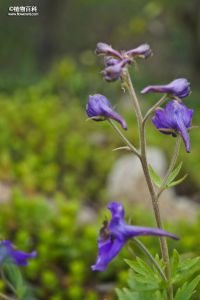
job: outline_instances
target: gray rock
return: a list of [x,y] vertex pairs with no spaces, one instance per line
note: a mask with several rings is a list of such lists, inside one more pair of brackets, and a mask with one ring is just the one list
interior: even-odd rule
[[[110,200],[121,201],[126,201],[132,205],[133,204],[145,209],[152,210],[152,206],[150,197],[149,193],[142,169],[141,164],[137,157],[131,154],[127,154],[118,159],[114,165],[108,177],[107,184],[107,192]],[[191,221],[195,219],[199,210],[200,206],[190,201],[189,199],[177,196],[174,189],[170,189],[163,192],[159,200],[161,213],[164,219],[170,220],[186,218]],[[148,148],[147,153],[148,161],[159,175],[163,177],[165,173],[167,165],[165,157],[163,153],[160,149],[156,148]]]

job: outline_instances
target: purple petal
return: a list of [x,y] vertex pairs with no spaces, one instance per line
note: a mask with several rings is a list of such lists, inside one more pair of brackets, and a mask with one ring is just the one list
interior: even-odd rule
[[153,124],[158,128],[156,129],[165,128],[169,129],[170,127],[167,120],[166,119],[165,111],[164,110],[159,108],[159,110],[158,108],[155,112],[155,116],[152,119]]
[[96,54],[99,55],[108,55],[120,58],[122,58],[122,56],[119,52],[114,49],[109,45],[105,43],[99,42],[101,43],[97,43],[96,50]]
[[141,45],[136,48],[130,50],[124,53],[127,55],[133,57],[138,56],[146,58],[152,55],[152,51],[149,45],[147,44],[143,44]]
[[0,243],[0,260],[1,264],[5,259],[5,261],[7,260],[16,263],[16,264],[21,266],[25,266],[28,264],[27,260],[31,258],[35,258],[37,254],[36,251],[34,251],[30,253],[26,253],[22,251],[18,250],[16,250],[10,241],[6,240],[1,242]]
[[112,108],[112,107],[110,103],[106,97],[100,94],[96,94],[94,95],[89,95],[86,110],[88,117],[92,118],[94,117],[98,117],[103,115],[102,110],[102,106],[109,107],[107,108]]
[[141,94],[152,93],[152,92],[159,93],[165,93],[173,95],[171,96],[176,96],[180,98],[183,98],[189,95],[190,93],[190,84],[187,79],[181,78],[179,79],[173,80],[172,82],[166,85],[154,85],[145,87],[141,92]]
[[111,236],[109,239],[105,241],[99,240],[98,243],[98,254],[97,259],[95,264],[91,266],[92,270],[95,271],[105,271],[105,270],[110,262],[112,260],[117,256],[123,246],[125,242],[123,240],[113,239]]
[[107,207],[109,207],[107,208],[111,211],[112,215],[112,218],[118,218],[122,220],[124,220],[124,213],[125,215],[123,204],[118,202],[112,202],[110,203],[109,203]]
[[100,94],[96,94],[91,96],[89,96],[88,103],[86,109],[86,110],[88,117],[93,118],[94,118],[95,121],[102,121],[109,118],[114,120],[120,123],[123,129],[127,130],[127,125],[124,119],[117,113],[113,110],[111,105],[107,98],[104,96]]
[[34,251],[30,253],[26,253],[18,250],[13,250],[12,252],[12,256],[15,261],[17,265],[25,266],[29,265],[28,264],[27,260],[33,258],[35,258],[37,255],[37,253],[38,252]]
[[124,221],[124,209],[122,203],[112,202],[108,205],[108,209],[111,211],[112,217],[110,222],[106,221],[100,231],[98,242],[98,254],[96,262],[92,267],[92,271],[104,271],[107,267],[111,260],[119,253],[121,249],[128,239],[138,236],[148,235],[157,236],[166,236],[174,239],[178,239],[178,237],[168,232],[158,228],[153,228],[134,226],[127,225]]
[[[189,137],[188,130],[191,126],[192,118],[194,111],[190,109],[185,105],[175,100],[173,100],[166,105],[165,108],[156,110],[155,115],[152,119],[153,124],[157,127],[156,128],[160,130],[160,132],[167,134],[171,134],[175,137],[176,133],[180,134],[183,139],[185,146],[187,152],[190,152],[190,141]],[[168,129],[166,130],[172,129],[171,133],[169,132],[162,131],[161,129]]]
[[105,67],[113,66],[117,64],[118,62],[119,64],[119,60],[112,57],[105,57],[104,61]]
[[106,81],[115,81],[119,79],[123,70],[124,66],[128,63],[130,63],[130,60],[128,59],[123,59],[125,60],[121,60],[116,63],[105,68],[102,72],[103,76]]
[[148,235],[155,236],[164,236],[169,237],[173,239],[178,240],[179,238],[175,235],[164,230],[158,228],[154,228],[144,227],[134,226],[126,225],[124,229],[124,237],[125,235],[127,239],[138,236],[150,236]]

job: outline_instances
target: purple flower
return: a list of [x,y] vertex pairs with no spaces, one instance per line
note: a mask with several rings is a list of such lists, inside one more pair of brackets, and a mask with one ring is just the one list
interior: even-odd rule
[[105,67],[113,66],[118,63],[121,62],[117,59],[109,56],[107,57],[105,57],[104,60]]
[[107,267],[110,262],[115,258],[122,248],[127,241],[131,238],[138,236],[148,235],[159,236],[166,236],[174,239],[178,239],[178,237],[170,233],[158,228],[153,228],[134,226],[129,225],[125,223],[124,218],[124,209],[122,203],[113,202],[108,205],[108,209],[111,211],[112,217],[110,221],[111,222],[105,221],[103,226],[100,231],[98,241],[98,254],[96,262],[92,267],[92,271],[104,271]]
[[190,93],[190,84],[187,79],[181,78],[174,80],[168,84],[166,85],[154,85],[146,87],[141,91],[142,94],[151,93],[166,93],[171,95],[172,96],[176,96],[180,98],[183,98],[189,95]]
[[26,253],[19,250],[16,250],[15,248],[9,240],[5,240],[0,242],[0,264],[1,264],[7,261],[10,262],[12,262],[20,266],[24,266],[28,265],[28,264],[27,260],[31,258],[35,258],[37,254],[36,251],[34,251],[30,253]]
[[88,102],[86,107],[86,111],[89,118],[91,118],[96,121],[103,121],[107,119],[112,119],[120,123],[123,129],[127,130],[127,126],[125,120],[117,113],[113,110],[111,105],[107,98],[104,96],[100,94],[96,94],[94,95],[90,95],[88,99]]
[[106,81],[115,81],[119,79],[122,73],[123,69],[126,64],[130,62],[130,59],[126,59],[116,62],[114,62],[114,60],[107,61],[108,68],[107,66],[102,72],[103,76]]
[[122,57],[122,56],[118,51],[114,49],[109,45],[105,43],[99,42],[98,44],[97,42],[96,50],[96,54],[99,55],[106,55],[117,57],[121,59]]
[[143,44],[139,46],[138,47],[125,52],[126,55],[130,57],[137,57],[146,58],[153,55],[152,51],[149,45],[147,44]]
[[120,52],[114,49],[109,45],[105,43],[98,43],[96,49],[96,53],[99,55],[104,55],[105,59],[104,61],[105,65],[105,69],[102,72],[104,78],[108,81],[115,81],[119,79],[125,66],[134,62],[134,58],[138,57],[145,58],[152,55],[151,47],[147,44],[143,44],[135,48],[128,51],[122,51]]
[[177,134],[181,135],[182,138],[184,142],[185,146],[187,152],[190,152],[190,141],[189,137],[188,130],[191,126],[192,118],[194,112],[193,110],[188,108],[184,104],[177,101],[178,100],[173,100],[166,105],[165,108],[158,108],[155,113],[155,115],[152,119],[153,124],[154,124],[159,131],[165,134],[170,134],[173,136],[177,136]]

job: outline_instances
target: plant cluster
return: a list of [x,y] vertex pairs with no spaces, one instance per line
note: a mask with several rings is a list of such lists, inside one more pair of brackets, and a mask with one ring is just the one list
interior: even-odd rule
[[[104,79],[109,82],[121,80],[123,87],[130,95],[132,103],[133,112],[137,119],[139,140],[139,149],[128,139],[115,123],[116,120],[124,130],[127,130],[127,125],[125,120],[112,107],[109,101],[105,96],[98,94],[89,97],[86,111],[89,118],[95,121],[103,121],[107,120],[119,136],[125,145],[116,150],[127,150],[137,156],[143,169],[144,175],[151,199],[157,228],[139,227],[129,225],[124,221],[125,216],[123,204],[115,202],[109,203],[108,207],[112,215],[111,221],[104,221],[103,226],[99,231],[98,244],[98,254],[96,262],[92,267],[92,271],[105,271],[108,265],[119,253],[128,240],[132,239],[144,252],[151,263],[150,267],[144,260],[137,259],[137,263],[133,262],[127,262],[136,275],[129,278],[129,289],[118,290],[118,296],[120,300],[137,299],[190,300],[200,281],[200,274],[193,279],[192,278],[195,274],[200,271],[200,257],[189,259],[183,263],[180,261],[178,252],[174,251],[173,259],[170,260],[168,245],[166,237],[170,237],[174,239],[178,239],[176,235],[170,233],[163,230],[163,223],[160,212],[159,205],[159,198],[163,191],[182,182],[185,177],[175,180],[181,168],[181,164],[176,167],[181,140],[184,142],[185,149],[188,154],[191,150],[189,131],[193,128],[192,121],[194,110],[189,108],[183,103],[183,99],[190,95],[190,85],[187,79],[183,78],[179,78],[174,80],[168,84],[148,86],[141,91],[141,94],[156,93],[161,93],[164,95],[144,114],[143,114],[140,102],[137,96],[128,71],[129,66],[134,65],[136,58],[146,58],[152,55],[151,47],[146,43],[128,51],[123,51],[119,52],[106,43],[97,43],[96,54],[104,56],[104,69],[102,72]],[[175,148],[168,168],[164,177],[160,178],[149,163],[147,156],[146,128],[147,122],[152,117],[152,122],[158,131],[163,134],[176,138]],[[160,241],[161,259],[157,256],[153,257],[146,246],[139,240],[135,238],[142,235],[153,235],[159,236]],[[175,291],[173,291],[176,284],[179,288]],[[167,101],[167,105],[163,106]]]

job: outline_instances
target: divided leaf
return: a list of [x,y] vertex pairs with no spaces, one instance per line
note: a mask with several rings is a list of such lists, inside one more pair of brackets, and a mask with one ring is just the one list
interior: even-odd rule
[[141,259],[137,257],[135,261],[127,260],[125,260],[127,264],[131,267],[132,272],[129,273],[128,284],[132,291],[138,291],[136,292],[145,291],[157,291],[165,287],[167,285],[166,284],[162,279],[160,275],[157,271],[153,266],[152,264],[151,268],[146,262]]
[[175,248],[173,252],[173,257],[171,267],[171,272],[172,278],[176,275],[180,259],[179,256],[179,254]]
[[172,282],[176,284],[180,284],[181,282],[185,282],[189,280],[191,277],[195,276],[196,273],[200,273],[200,257],[197,257],[193,258],[187,259],[183,261],[180,261],[178,265],[175,273],[173,277]]
[[200,281],[200,275],[199,275],[189,283],[187,282],[185,282],[181,288],[179,288],[177,292],[174,300],[187,300],[191,299],[192,295],[197,291],[195,289]]

